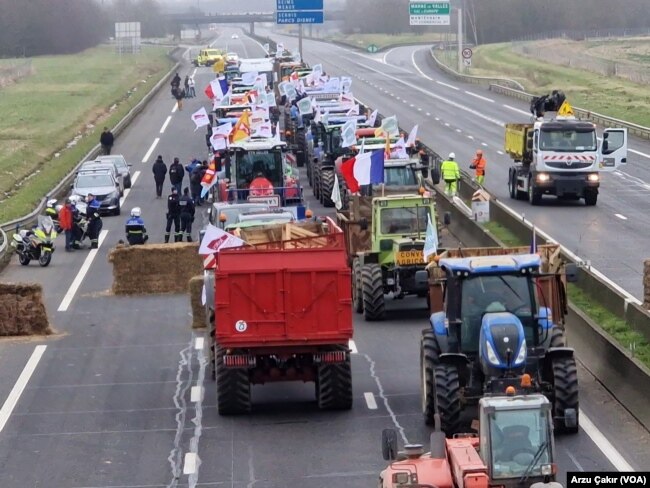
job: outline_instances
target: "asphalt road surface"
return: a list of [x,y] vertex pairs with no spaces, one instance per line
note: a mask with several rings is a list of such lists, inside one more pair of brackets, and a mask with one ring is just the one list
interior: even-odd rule
[[[112,276],[106,254],[123,235],[126,215],[131,207],[140,205],[152,242],[163,242],[165,201],[156,199],[150,165],[160,153],[168,164],[175,155],[183,161],[205,154],[204,130],[195,131],[189,115],[207,102],[201,92],[213,74],[205,67],[196,71],[198,98],[187,100],[183,111],[176,111],[168,89],[164,89],[116,141],[115,152],[124,154],[131,163],[135,178],[133,189],[125,196],[123,217],[104,217],[104,232],[99,250],[64,253],[62,240],[49,268],[21,267],[15,259],[1,275],[2,281],[36,281],[43,284],[45,302],[57,335],[49,339],[0,341],[0,467],[2,488],[134,488],[214,486],[276,488],[295,486],[314,488],[337,486],[349,488],[374,486],[381,467],[380,438],[382,428],[395,427],[406,441],[427,443],[429,433],[420,414],[418,348],[421,329],[428,325],[423,302],[415,299],[391,304],[387,322],[366,323],[356,315],[353,353],[354,408],[345,412],[319,412],[315,404],[313,385],[288,383],[253,388],[254,412],[248,416],[220,417],[215,408],[215,387],[206,368],[204,340],[189,330],[190,310],[187,296],[116,297],[109,294]],[[578,435],[556,439],[561,482],[567,470],[643,469],[650,465],[650,435],[581,367],[581,429]],[[215,42],[244,56],[261,56],[260,45],[247,38],[232,40],[228,31]],[[306,43],[306,56],[310,62],[333,59],[320,44]],[[355,89],[360,98],[374,96],[376,88]],[[352,57],[336,59],[344,72]],[[386,107],[378,105],[383,112],[397,109],[397,101]],[[200,216],[195,223],[195,237],[203,223]],[[442,128],[423,133],[424,140]],[[421,122],[420,116],[401,123]],[[186,65],[180,75],[194,70]],[[322,211],[312,200],[312,210]]]

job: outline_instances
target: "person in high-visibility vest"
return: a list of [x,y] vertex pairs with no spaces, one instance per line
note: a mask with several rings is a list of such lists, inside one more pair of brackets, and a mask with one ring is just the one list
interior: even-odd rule
[[455,160],[455,153],[451,152],[448,157],[448,160],[443,161],[440,169],[442,178],[445,182],[445,193],[450,196],[455,196],[457,193],[457,183],[460,178],[460,170],[458,164]]
[[485,176],[486,161],[483,155],[483,151],[481,149],[477,149],[475,157],[470,165],[470,169],[475,169],[476,182],[483,187]]

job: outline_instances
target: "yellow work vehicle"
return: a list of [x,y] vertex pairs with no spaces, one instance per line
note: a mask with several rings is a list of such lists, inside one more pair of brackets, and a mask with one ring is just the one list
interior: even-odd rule
[[223,62],[224,53],[222,50],[213,48],[206,48],[201,50],[200,50],[199,54],[193,63],[197,66],[211,66],[219,61]]

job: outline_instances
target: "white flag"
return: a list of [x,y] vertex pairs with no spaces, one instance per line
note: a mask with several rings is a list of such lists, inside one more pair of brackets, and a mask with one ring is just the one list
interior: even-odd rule
[[340,89],[342,93],[347,93],[350,91],[352,83],[352,79],[349,77],[341,77]]
[[408,136],[408,138],[406,142],[406,146],[409,147],[415,145],[417,134],[418,129],[418,125],[415,125],[412,129]]
[[263,122],[265,123],[255,125],[251,127],[251,137],[266,138],[272,138],[273,136],[272,131],[272,127],[270,122]]
[[284,51],[284,46],[282,43],[278,43],[276,46],[276,57],[279,57],[283,55]]
[[313,74],[319,76],[321,76],[323,72],[323,69],[322,64],[317,64],[313,66],[312,71]]
[[344,125],[341,130],[341,135],[342,139],[341,146],[342,148],[349,147],[356,144],[356,120],[348,120]]
[[242,73],[241,77],[242,79],[242,84],[247,85],[252,85],[256,82],[255,81],[258,76],[258,72],[245,72],[247,73]]
[[401,159],[406,159],[408,158],[408,154],[406,151],[406,144],[404,141],[403,137],[402,137],[394,144],[393,148],[395,149],[391,152],[391,157],[393,157]]
[[367,122],[370,127],[374,127],[378,113],[378,111],[376,108],[372,113],[367,121]]
[[335,172],[333,187],[331,197],[332,202],[334,203],[337,210],[341,210],[342,206],[342,202],[340,193],[338,177],[336,173]]
[[246,242],[239,238],[213,225],[208,224],[205,234],[202,240],[198,254],[206,256],[217,253],[222,249],[244,246]]
[[209,125],[210,121],[206,109],[202,107],[192,115],[192,119],[196,126],[195,131],[202,127]]
[[399,134],[399,129],[396,115],[386,118],[382,120],[381,129],[385,132],[389,134],[389,136],[395,136]]
[[428,216],[428,221],[426,230],[426,234],[423,252],[423,256],[426,263],[428,260],[429,256],[437,254],[438,239],[436,226],[433,223],[429,214]]
[[320,123],[322,119],[320,110],[317,109],[314,118],[314,123],[316,123],[316,124]]
[[259,83],[263,85],[265,87],[267,84],[268,86],[268,78],[266,73],[260,73],[255,79],[254,84],[258,84]]
[[263,48],[268,54],[270,47],[271,46],[267,43],[266,42],[263,46]]
[[346,116],[352,116],[359,115],[359,106],[360,105],[356,104],[347,112]]
[[297,106],[301,115],[305,115],[313,113],[312,112],[312,108],[311,99],[308,97],[302,99],[298,101]]
[[227,123],[219,126],[213,129],[213,133],[210,139],[210,142],[214,150],[217,151],[226,149],[228,137],[233,127],[232,123]]

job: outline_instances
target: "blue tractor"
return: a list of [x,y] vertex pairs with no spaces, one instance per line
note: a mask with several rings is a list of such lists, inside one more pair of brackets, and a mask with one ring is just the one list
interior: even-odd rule
[[424,330],[421,341],[421,365],[422,409],[427,424],[433,425],[435,414],[439,412],[443,430],[449,436],[464,431],[460,414],[466,406],[477,404],[481,397],[502,393],[509,385],[524,393],[537,392],[546,395],[552,404],[556,432],[575,433],[578,429],[578,383],[576,362],[573,349],[566,346],[562,323],[566,311],[565,278],[571,282],[576,273],[565,264],[551,273],[540,272],[541,258],[536,254],[443,258],[429,265],[426,276],[420,275],[419,280],[428,279],[431,306],[430,327]]

